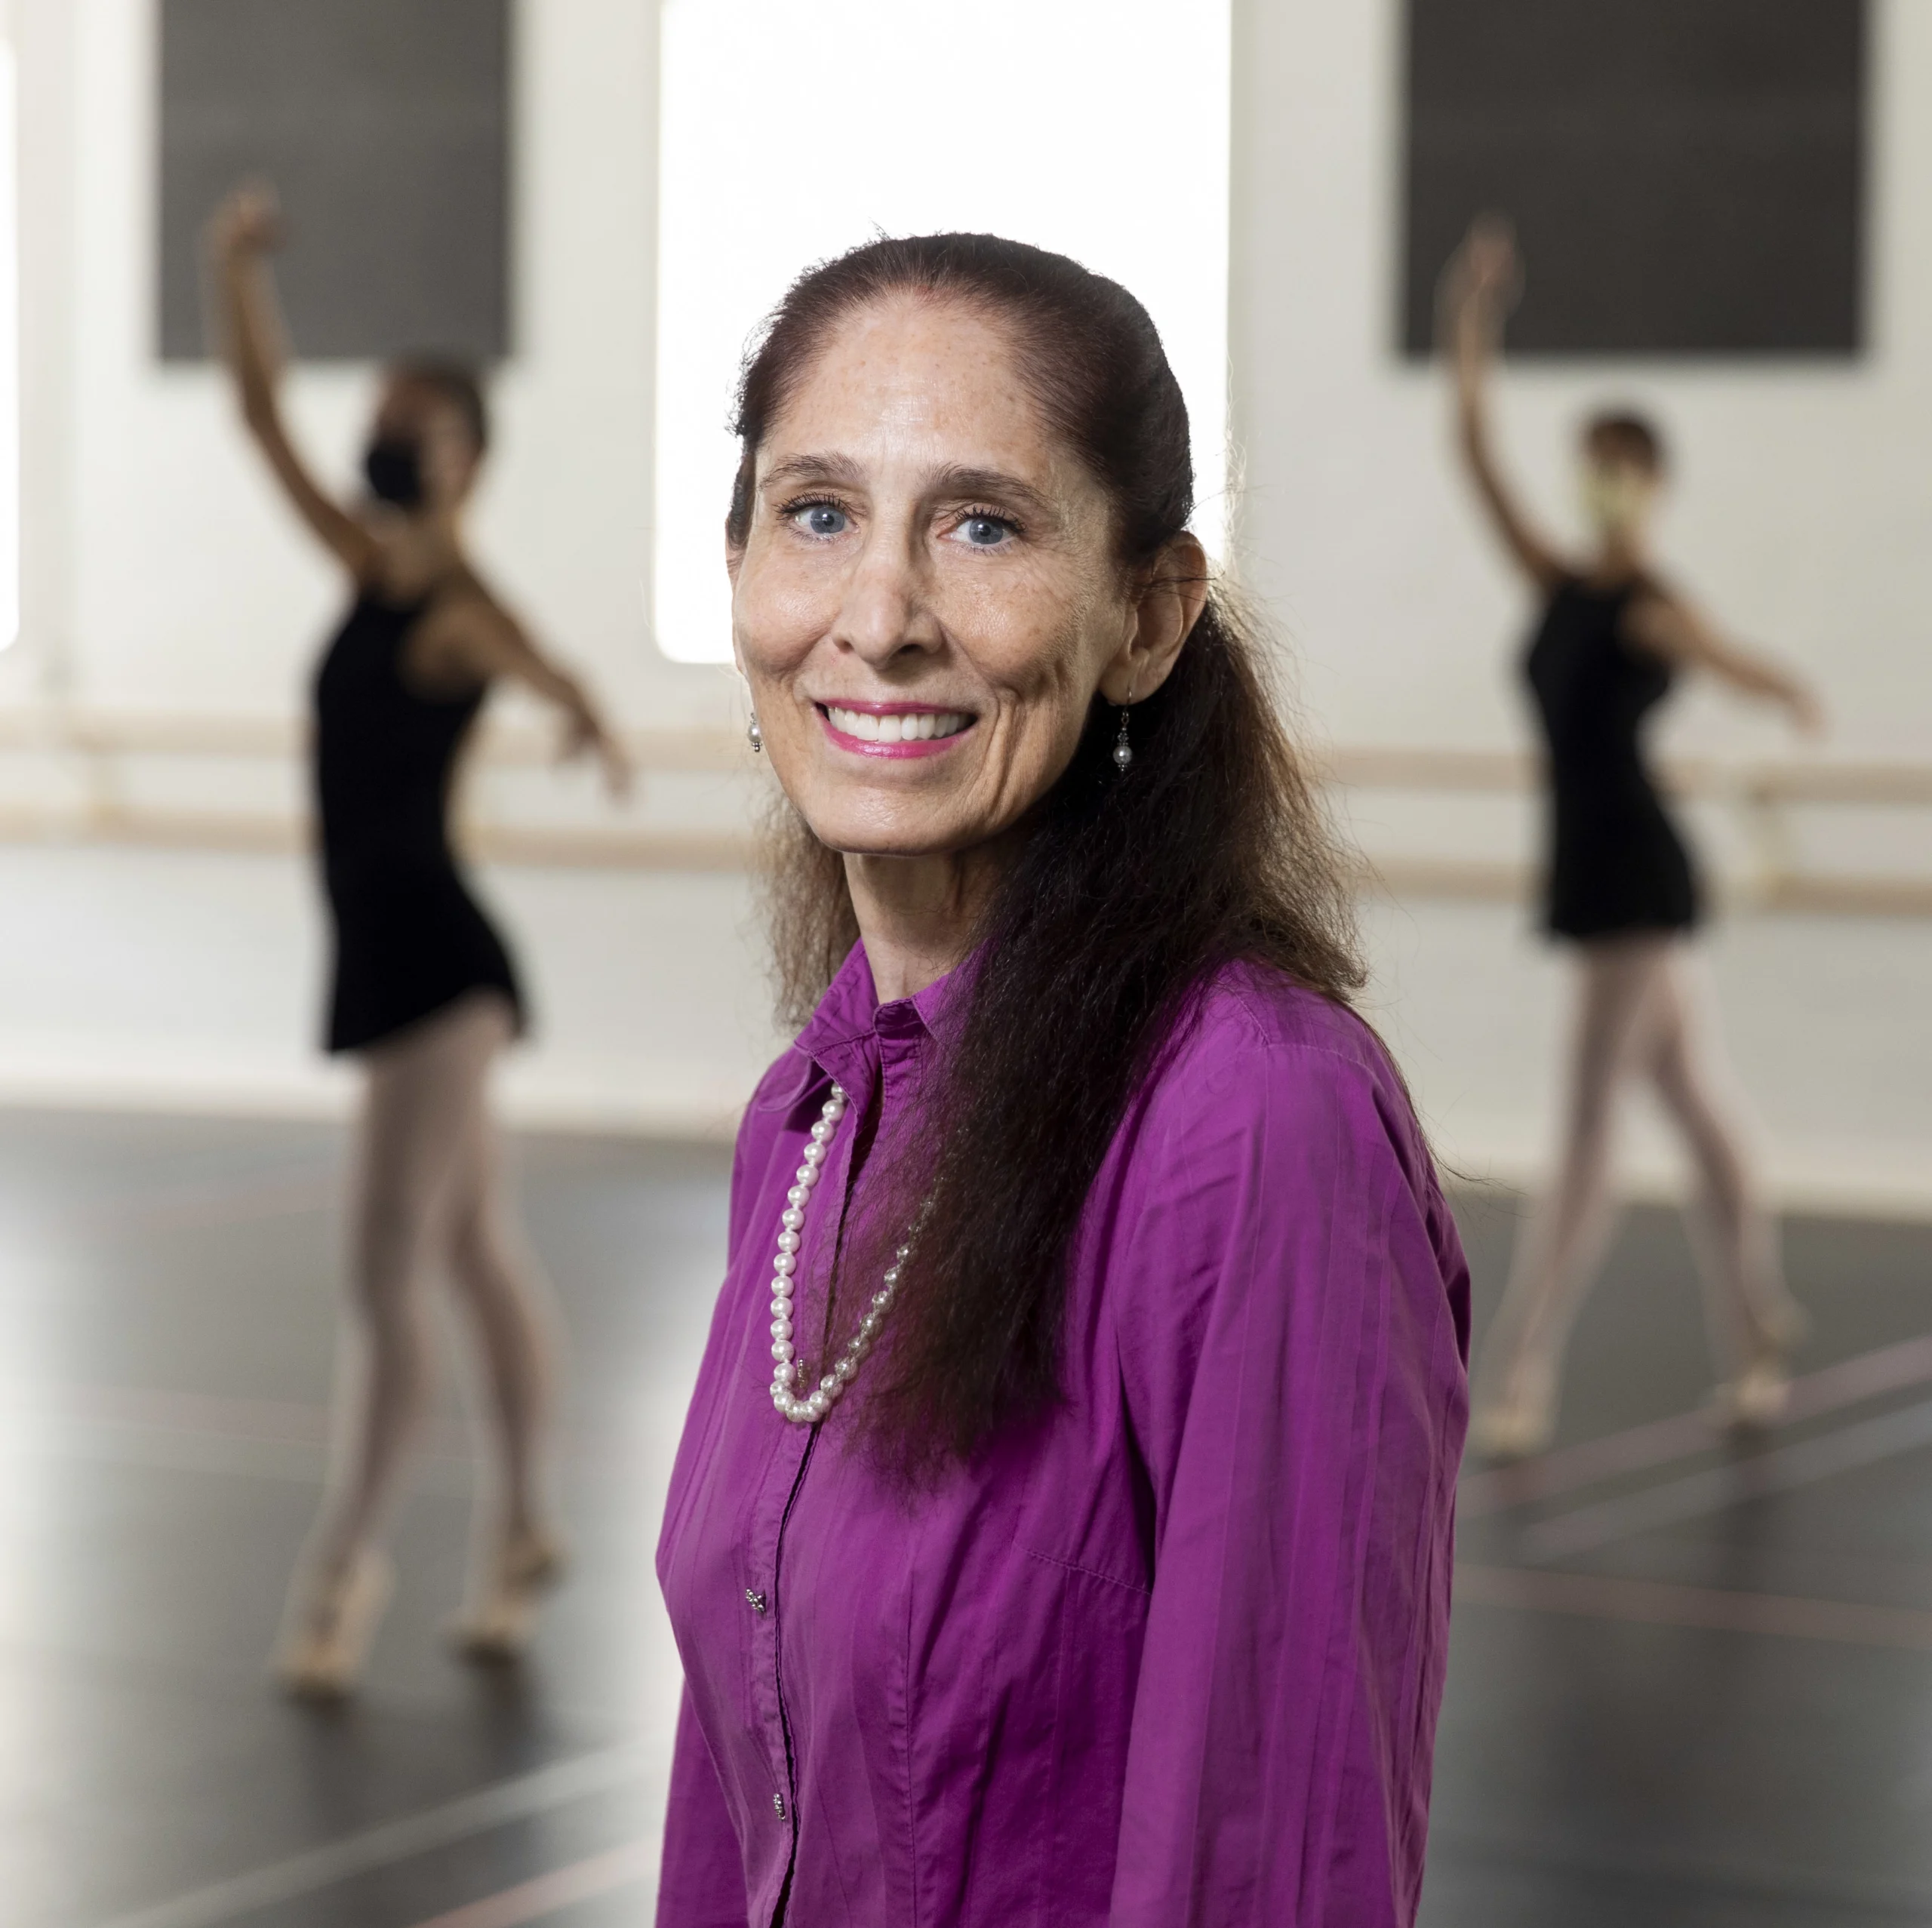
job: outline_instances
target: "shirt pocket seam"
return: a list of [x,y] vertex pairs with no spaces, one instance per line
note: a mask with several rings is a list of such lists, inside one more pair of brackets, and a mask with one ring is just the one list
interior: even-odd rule
[[1026,1557],[1093,1580],[1143,1598],[1152,1598],[1152,1586],[1109,1574],[1042,1550],[1022,1545],[1019,1549]]

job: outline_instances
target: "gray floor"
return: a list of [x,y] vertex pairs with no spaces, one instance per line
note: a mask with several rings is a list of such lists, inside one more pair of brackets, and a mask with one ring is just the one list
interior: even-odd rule
[[[1792,1421],[1747,1450],[1724,1444],[1698,1415],[1705,1358],[1690,1253],[1675,1214],[1642,1210],[1626,1218],[1607,1277],[1583,1315],[1571,1357],[1564,1434],[1548,1460],[1510,1474],[1465,1474],[1452,1671],[1439,1738],[1425,1928],[1827,1928],[1932,1920],[1932,1229],[1798,1220],[1786,1228],[1787,1266],[1815,1321]],[[1493,1302],[1514,1214],[1494,1201],[1466,1201],[1461,1213],[1485,1308]]]
[[[507,1928],[534,1920],[587,1928],[648,1920],[663,1757],[676,1679],[649,1570],[657,1508],[718,1268],[728,1170],[721,1155],[593,1139],[530,1141],[521,1153],[528,1218],[572,1331],[573,1419],[561,1478],[578,1557],[531,1665],[517,1674],[478,1673],[449,1656],[444,1630],[463,1590],[471,1474],[457,1403],[449,1403],[401,1529],[399,1588],[361,1702],[334,1717],[285,1705],[263,1679],[286,1576],[316,1501],[326,1436],[339,1137],[321,1127],[0,1116],[0,1895],[18,1928]],[[1799,1222],[1786,1235],[1792,1277],[1817,1319],[1798,1418],[1748,1452],[1723,1446],[1697,1414],[1706,1375],[1688,1251],[1672,1215],[1633,1213],[1577,1335],[1563,1439],[1541,1463],[1466,1480],[1454,1659],[1441,1738],[1426,1928],[1820,1927],[1932,1920],[1932,1229]],[[1507,1204],[1472,1197],[1462,1209],[1486,1308],[1513,1230]]]

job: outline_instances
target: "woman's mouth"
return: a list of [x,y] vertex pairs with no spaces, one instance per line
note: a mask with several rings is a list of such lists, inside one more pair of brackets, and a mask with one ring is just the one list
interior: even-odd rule
[[822,703],[817,706],[825,720],[828,733],[838,747],[873,755],[925,755],[939,753],[969,729],[977,719],[971,713],[947,710],[907,708],[875,710]]

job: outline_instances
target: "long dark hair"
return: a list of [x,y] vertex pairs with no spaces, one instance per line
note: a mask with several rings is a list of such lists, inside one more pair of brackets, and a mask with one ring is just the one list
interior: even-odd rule
[[[1038,1413],[1056,1399],[1068,1251],[1084,1201],[1134,1089],[1217,967],[1247,959],[1344,1004],[1361,983],[1346,869],[1309,778],[1280,721],[1251,626],[1217,586],[1165,684],[1131,710],[1132,764],[1124,776],[1112,762],[1115,717],[1097,698],[1072,762],[1031,814],[1026,838],[983,914],[958,1028],[908,1131],[884,1153],[882,1201],[841,1263],[844,1278],[869,1281],[909,1224],[919,1227],[890,1327],[860,1398],[863,1434],[903,1470],[916,1474],[972,1453],[998,1428]],[[735,425],[743,448],[727,535],[740,548],[748,536],[756,455],[771,423],[840,320],[879,299],[906,296],[971,303],[1010,328],[1023,377],[1042,410],[1113,498],[1120,564],[1132,572],[1156,568],[1193,510],[1186,409],[1150,317],[1126,290],[1063,257],[991,235],[947,235],[877,241],[808,272],[789,291],[745,366]],[[817,1001],[857,933],[842,860],[786,810],[768,857],[767,888],[782,1003],[797,1020]],[[849,1324],[869,1293],[841,1293]]]

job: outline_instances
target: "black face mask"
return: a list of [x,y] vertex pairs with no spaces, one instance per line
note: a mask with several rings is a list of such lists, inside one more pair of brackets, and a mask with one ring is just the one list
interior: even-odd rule
[[380,500],[406,510],[421,504],[424,491],[420,449],[413,440],[380,437],[369,445],[364,458],[364,472],[372,494]]

